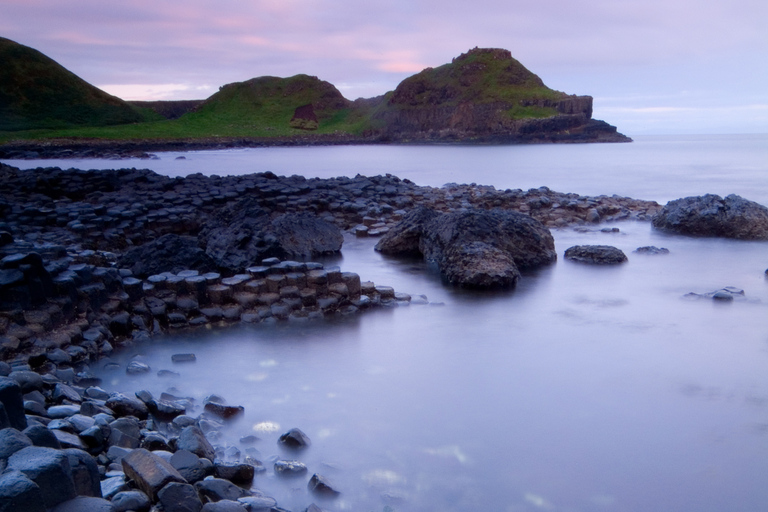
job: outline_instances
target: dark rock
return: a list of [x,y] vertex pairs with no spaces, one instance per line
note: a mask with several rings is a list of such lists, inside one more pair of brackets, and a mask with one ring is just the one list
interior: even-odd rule
[[583,245],[581,246],[573,246],[565,251],[565,258],[572,261],[583,263],[606,265],[620,264],[627,261],[626,255],[620,250],[612,246],[596,245]]
[[72,477],[72,472],[67,455],[62,451],[44,447],[31,446],[14,453],[8,460],[8,469],[20,471],[37,484],[41,491],[43,500],[47,508],[52,508],[60,503],[72,499],[76,496],[75,486]]
[[249,485],[252,483],[255,473],[255,467],[249,464],[240,464],[218,463],[214,465],[214,476],[231,481],[232,482],[239,485]]
[[637,248],[634,252],[640,254],[654,255],[669,254],[669,250],[665,248],[661,248],[653,246],[644,246]]
[[182,450],[188,450],[199,457],[206,458],[212,461],[215,459],[215,450],[205,437],[199,427],[195,426],[184,427],[180,434],[177,443],[177,449]]
[[316,473],[311,478],[308,484],[308,489],[313,493],[318,495],[331,497],[340,495],[340,492],[334,488],[330,482],[324,477]]
[[338,227],[310,214],[285,214],[271,221],[267,212],[261,208],[257,199],[249,196],[227,206],[218,212],[206,225],[200,234],[200,239],[206,248],[206,253],[214,259],[220,268],[236,272],[255,265],[270,258],[288,259],[292,258],[305,259],[317,255],[336,252],[341,248],[343,237]]
[[167,485],[158,492],[158,502],[162,505],[164,512],[199,512],[202,508],[203,504],[195,487],[189,484],[173,482]]
[[130,375],[137,375],[151,372],[151,368],[148,364],[138,361],[131,361],[126,367],[126,373]]
[[114,508],[114,512],[126,512],[130,511],[137,512],[149,512],[152,504],[148,496],[144,492],[138,491],[125,491],[116,494],[111,500]]
[[196,454],[184,449],[180,449],[174,453],[170,460],[171,465],[178,470],[180,474],[184,477],[187,482],[194,483],[201,480],[207,476],[212,468],[207,466],[203,462]]
[[208,413],[225,420],[231,420],[241,416],[244,414],[244,406],[230,406],[217,403],[207,402],[204,407],[204,410]]
[[202,509],[202,512],[249,512],[245,505],[237,501],[223,500],[218,502],[205,504]]
[[164,272],[177,272],[188,269],[198,270],[202,272],[208,272],[216,269],[216,264],[199,246],[196,238],[188,236],[181,236],[173,234],[166,234],[155,240],[128,250],[118,259],[118,265],[122,268],[129,268],[133,274],[139,277],[146,277]]
[[122,465],[125,475],[135,482],[136,486],[154,500],[160,490],[168,484],[172,482],[183,483],[187,483],[176,469],[170,464],[158,456],[142,448],[135,449],[122,459]]
[[287,477],[293,477],[302,475],[307,472],[307,468],[305,464],[295,460],[277,460],[274,464],[274,470],[277,475]]
[[44,384],[42,376],[36,372],[27,370],[22,371],[14,371],[8,376],[17,382],[21,388],[21,393],[28,393],[35,390],[39,391],[43,390]]
[[139,445],[141,435],[139,421],[134,417],[123,417],[115,420],[109,424],[110,430],[110,434],[108,440],[110,446],[117,446],[130,449],[137,448]]
[[66,449],[61,451],[66,454],[72,471],[72,476],[75,487],[76,494],[80,496],[102,497],[100,482],[100,477],[97,463],[93,457],[84,451],[79,449]]
[[692,236],[721,237],[748,240],[768,240],[768,208],[733,194],[723,198],[712,193],[703,196],[689,197],[670,201],[652,218],[652,225],[659,230]]
[[59,443],[62,448],[74,448],[84,450],[88,448],[86,444],[82,441],[78,435],[63,430],[57,429],[53,429],[53,432]]
[[553,239],[548,229],[538,221],[526,215],[515,212],[500,210],[470,210],[446,214],[436,214],[426,209],[419,209],[408,215],[377,244],[377,250],[391,254],[414,254],[417,250],[427,262],[434,264],[450,283],[479,288],[511,287],[515,285],[520,276],[519,271],[531,269],[554,262],[556,258]]
[[53,431],[43,425],[38,424],[34,424],[27,427],[23,432],[31,441],[36,446],[47,447],[56,449],[60,449],[61,446]]
[[279,437],[278,442],[282,446],[293,449],[303,449],[310,446],[311,442],[307,435],[304,432],[297,428],[293,428]]
[[27,435],[13,428],[5,428],[0,431],[0,459],[6,459],[15,453],[22,449],[34,445]]
[[93,497],[78,497],[62,503],[52,509],[51,512],[114,512],[114,508],[111,502],[101,498]]
[[210,501],[217,502],[223,500],[230,500],[235,501],[239,498],[249,496],[250,492],[238,486],[227,480],[216,478],[210,478],[197,482],[195,486],[201,496]]
[[171,357],[173,363],[182,363],[195,362],[196,358],[195,354],[191,353],[185,353],[183,354],[173,354]]
[[134,416],[140,419],[146,419],[148,416],[148,408],[142,401],[136,398],[127,396],[120,393],[113,393],[106,402],[105,405],[114,412],[115,416],[119,417],[126,416]]
[[3,472],[0,476],[0,510],[10,512],[46,512],[46,507],[42,493],[38,485],[21,472],[12,470]]
[[252,496],[240,498],[237,501],[244,504],[248,512],[265,512],[273,510],[277,503],[275,499],[257,492]]

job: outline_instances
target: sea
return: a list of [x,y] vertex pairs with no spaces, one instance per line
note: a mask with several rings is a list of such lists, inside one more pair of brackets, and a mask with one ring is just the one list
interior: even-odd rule
[[[254,487],[275,498],[283,509],[303,512],[313,501],[325,511],[416,511],[709,512],[766,510],[768,500],[768,242],[686,237],[656,232],[648,222],[628,221],[554,230],[558,263],[523,276],[516,289],[500,292],[467,291],[446,284],[420,261],[386,257],[374,251],[375,240],[347,236],[340,255],[321,262],[427,300],[340,318],[207,329],[157,338],[111,357],[122,367],[134,358],[150,364],[152,373],[136,376],[94,365],[106,390],[130,393],[141,389],[194,399],[198,414],[206,397],[214,394],[246,409],[241,418],[209,433],[228,461],[257,458],[267,469],[255,477]],[[175,177],[196,173],[224,175],[270,171],[280,175],[320,177],[390,174],[436,188],[450,182],[492,185],[498,189],[539,188],[590,195],[619,195],[661,202],[703,193],[734,194],[768,206],[768,135],[700,136],[642,136],[631,143],[594,144],[463,146],[343,146],[241,149],[159,154],[155,160],[69,160],[5,161],[19,167],[55,166],[88,169],[138,167]],[[625,251],[630,261],[618,267],[594,267],[564,260],[563,251],[578,244],[611,244]],[[305,432],[313,444],[303,452],[282,452],[277,437],[293,427]],[[309,473],[294,479],[280,478],[271,467],[278,458],[304,462]],[[314,472],[325,476],[341,494],[324,499],[307,492],[307,481]],[[728,286],[743,291],[731,302],[714,301],[704,295]],[[633,252],[648,244],[669,249],[669,254],[651,255]],[[195,363],[173,364],[172,354],[196,353]],[[178,376],[158,377],[159,370],[172,370]]]

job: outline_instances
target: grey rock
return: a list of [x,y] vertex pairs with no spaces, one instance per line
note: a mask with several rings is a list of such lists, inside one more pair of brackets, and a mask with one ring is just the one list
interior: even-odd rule
[[307,466],[299,461],[293,460],[277,460],[274,464],[274,470],[277,475],[287,477],[293,477],[302,475],[307,472]]
[[96,461],[93,457],[84,451],[79,449],[65,449],[61,451],[66,454],[71,468],[76,494],[80,496],[102,497],[99,469]]
[[202,431],[196,426],[189,426],[182,429],[177,442],[177,449],[182,450],[187,450],[193,453],[199,457],[206,458],[212,461],[215,459],[215,451],[213,447],[208,441]]
[[619,249],[613,246],[597,245],[581,245],[571,247],[565,251],[565,258],[572,261],[583,263],[602,265],[613,265],[623,263],[627,261],[626,255]]
[[332,497],[338,496],[341,493],[332,485],[328,479],[316,473],[309,479],[308,486],[309,491],[315,494],[323,496]]
[[311,443],[310,439],[304,432],[297,428],[293,428],[279,437],[278,442],[281,446],[293,449],[303,449],[309,447]]
[[106,401],[105,405],[114,412],[115,416],[119,417],[126,416],[133,416],[140,419],[146,419],[149,412],[147,406],[140,400],[134,397],[130,397],[120,393],[115,393],[109,396],[111,397]]
[[208,478],[196,483],[195,487],[203,497],[210,501],[217,502],[223,500],[230,500],[235,501],[239,498],[249,496],[250,492],[226,480],[217,478]]
[[652,255],[656,255],[669,254],[669,250],[665,248],[661,248],[654,246],[645,246],[637,248],[634,252],[640,254]]
[[194,269],[204,272],[216,270],[216,263],[198,246],[198,242],[195,237],[166,234],[150,242],[128,250],[118,259],[118,266],[130,269],[137,277],[144,277],[168,271],[175,273],[183,270]]
[[207,476],[212,468],[208,466],[195,454],[185,449],[180,449],[174,453],[170,460],[171,465],[184,477],[187,482],[194,483],[201,480]]
[[51,512],[114,512],[114,508],[111,502],[101,498],[91,497],[78,497],[62,503],[52,509]]
[[22,449],[12,455],[8,460],[8,469],[20,471],[37,484],[41,491],[44,502],[47,508],[51,508],[76,496],[75,486],[72,477],[72,472],[67,455],[61,451],[50,448],[30,446]]
[[225,500],[217,502],[207,503],[202,507],[202,512],[249,512],[245,505],[237,501]]
[[693,196],[670,201],[652,219],[653,227],[660,230],[689,236],[720,237],[748,240],[768,240],[768,208],[734,194],[729,195],[724,198],[713,194],[708,194],[703,196]]
[[125,491],[117,493],[111,500],[114,508],[114,512],[126,512],[130,511],[137,512],[149,512],[152,503],[148,496],[142,491],[134,490],[136,491]]
[[0,510],[10,512],[46,512],[46,506],[39,486],[25,475],[19,471],[12,470],[6,471],[0,475]]
[[249,485],[252,483],[255,473],[255,467],[249,464],[229,463],[218,463],[214,465],[214,477],[225,479],[239,485]]
[[162,505],[164,512],[199,512],[203,506],[197,491],[194,486],[186,483],[171,482],[158,492],[158,502]]
[[266,512],[276,507],[277,503],[274,498],[255,492],[254,496],[239,498],[238,502],[244,504],[248,512]]
[[23,432],[32,442],[36,446],[47,447],[56,449],[60,449],[61,446],[53,431],[43,425],[38,424],[34,424],[27,427]]
[[148,495],[151,499],[155,499],[159,491],[168,484],[172,482],[183,483],[187,483],[184,479],[173,466],[158,456],[142,448],[135,449],[122,459],[122,467],[127,477],[134,481],[137,487]]

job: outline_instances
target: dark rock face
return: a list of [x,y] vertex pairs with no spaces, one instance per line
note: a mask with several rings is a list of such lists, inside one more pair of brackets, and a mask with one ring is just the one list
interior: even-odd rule
[[611,265],[623,263],[627,261],[626,255],[619,249],[613,246],[599,245],[583,245],[579,246],[573,246],[565,251],[565,258],[569,260],[584,263],[604,265]]
[[450,282],[464,286],[480,288],[509,287],[516,284],[520,276],[520,270],[530,270],[556,261],[553,237],[546,227],[528,215],[503,210],[469,210],[440,215],[427,209],[418,209],[405,216],[402,221],[383,237],[375,248],[381,252],[397,255],[422,254],[427,262],[433,263]]
[[267,212],[258,205],[258,201],[251,197],[247,197],[219,211],[206,225],[200,234],[200,239],[206,248],[206,252],[221,269],[236,272],[256,264],[267,258],[294,259],[307,259],[315,256],[339,251],[344,240],[338,227],[311,214],[285,214],[272,220]]
[[121,267],[130,269],[134,275],[143,277],[164,272],[177,272],[190,269],[206,272],[215,270],[216,265],[213,259],[202,249],[198,245],[196,237],[168,234],[162,236],[157,239],[126,251],[119,261]]
[[652,224],[656,229],[690,236],[719,237],[747,240],[768,240],[768,208],[733,194],[723,198],[712,193],[702,196],[688,197],[671,201],[653,218]]

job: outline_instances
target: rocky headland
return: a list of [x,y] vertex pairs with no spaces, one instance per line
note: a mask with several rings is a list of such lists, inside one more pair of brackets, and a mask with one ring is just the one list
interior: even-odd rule
[[[0,164],[0,450],[0,507],[4,510],[47,511],[202,510],[281,510],[275,500],[252,488],[253,477],[266,467],[254,458],[228,463],[205,436],[243,412],[212,397],[197,417],[186,399],[169,395],[157,397],[140,390],[133,397],[105,391],[89,367],[113,353],[162,333],[239,323],[303,322],[405,303],[428,304],[427,297],[408,295],[311,260],[340,249],[345,236],[391,238],[411,222],[416,227],[400,248],[417,252],[438,263],[438,271],[450,277],[453,268],[472,268],[475,255],[496,255],[522,233],[538,239],[532,259],[517,253],[499,275],[511,284],[529,268],[554,260],[549,229],[624,219],[648,220],[661,208],[657,203],[616,196],[588,197],[542,189],[500,191],[491,186],[450,184],[440,188],[425,187],[391,176],[315,179],[266,173],[227,177],[196,175],[174,179],[146,170],[83,171],[42,168],[26,171]],[[313,474],[308,483],[309,492],[321,500],[339,493],[322,474]],[[280,460],[273,465],[278,475],[308,472],[300,462]],[[486,286],[485,278],[459,273],[469,286]],[[151,370],[135,360],[123,371],[139,373]],[[307,441],[295,432],[286,432],[285,443]],[[459,237],[461,233],[474,233],[479,241]],[[496,230],[505,233],[499,240],[490,237]]]

